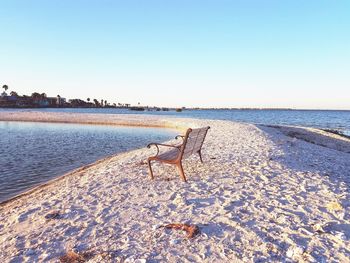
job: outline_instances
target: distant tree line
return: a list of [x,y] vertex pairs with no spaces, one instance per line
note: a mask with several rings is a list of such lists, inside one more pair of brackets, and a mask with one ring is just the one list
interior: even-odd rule
[[0,107],[74,107],[107,108],[111,108],[122,107],[127,108],[131,105],[127,103],[110,103],[104,99],[99,100],[95,99],[91,100],[89,97],[85,101],[81,99],[71,99],[68,101],[64,98],[59,95],[55,97],[48,97],[46,93],[33,92],[30,96],[24,95],[20,96],[16,91],[11,91],[8,96],[7,91],[9,87],[6,85],[1,86],[4,90],[0,97]]

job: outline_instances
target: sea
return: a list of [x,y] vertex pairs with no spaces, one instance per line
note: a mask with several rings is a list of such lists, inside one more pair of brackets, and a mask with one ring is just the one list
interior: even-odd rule
[[[0,203],[31,188],[37,186],[74,169],[93,162],[104,157],[142,147],[153,141],[167,141],[175,135],[174,130],[147,128],[136,128],[108,126],[72,124],[37,123],[17,122],[0,122]],[[33,111],[108,114],[146,114],[172,116],[187,118],[226,120],[267,125],[283,125],[300,126],[334,130],[344,134],[350,136],[350,111],[342,110],[243,110],[236,109],[230,110],[223,109],[201,110],[184,110],[180,113],[173,110],[165,111],[146,110],[142,111],[132,111],[127,109],[109,108],[52,108],[48,109],[0,109],[0,113],[6,111]]]
[[[250,109],[210,109],[184,110],[181,112],[176,112],[175,110],[163,111],[148,110],[142,111],[133,111],[128,109],[118,108],[44,108],[42,109],[16,109],[19,111],[32,111],[55,112],[89,113],[106,114],[142,114],[163,115],[194,118],[205,119],[227,120],[267,125],[286,125],[310,127],[335,130],[350,136],[350,110],[298,110]],[[12,111],[15,109],[0,109],[0,115],[2,111]]]
[[25,191],[82,166],[92,163],[107,156],[139,148],[144,147],[151,142],[162,142],[173,138],[176,134],[175,130],[135,127],[131,128],[102,125],[90,125],[68,124],[25,122],[6,122],[0,121],[0,203]]

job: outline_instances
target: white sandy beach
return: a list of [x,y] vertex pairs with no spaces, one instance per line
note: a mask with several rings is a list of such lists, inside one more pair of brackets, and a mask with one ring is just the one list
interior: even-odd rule
[[[83,114],[25,112],[2,112],[0,120],[85,123],[163,127],[172,127],[183,131],[187,127],[211,126],[203,148],[204,165],[200,163],[197,155],[183,161],[188,183],[181,182],[175,167],[154,163],[155,180],[150,180],[147,166],[144,161],[156,150],[144,148],[110,157],[91,166],[63,177],[11,201],[0,205],[0,262],[58,262],[65,253],[73,251],[89,262],[350,262],[350,140],[312,129],[287,127],[275,128],[226,121],[183,119],[160,116]],[[197,225],[202,233],[191,239],[187,239],[184,232],[159,227],[168,223],[187,223]],[[48,219],[47,214],[58,213],[56,218]]]

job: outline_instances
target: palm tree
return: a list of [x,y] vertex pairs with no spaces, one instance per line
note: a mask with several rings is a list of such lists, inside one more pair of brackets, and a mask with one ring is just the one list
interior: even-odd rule
[[100,107],[98,106],[100,105],[97,99],[92,100],[94,101],[96,107]]
[[11,91],[10,94],[10,96],[17,97],[18,97],[18,93],[14,91]]
[[87,98],[87,101],[90,102],[90,98]]
[[57,95],[56,105],[59,106],[61,105],[61,96],[59,95]]
[[2,87],[5,91],[5,93],[8,89],[8,86],[7,85],[3,85]]
[[37,99],[41,98],[41,94],[37,92],[35,92],[31,94],[31,96],[33,99]]

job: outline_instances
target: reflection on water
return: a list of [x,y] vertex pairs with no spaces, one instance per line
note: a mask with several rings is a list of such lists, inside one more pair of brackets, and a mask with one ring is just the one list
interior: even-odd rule
[[55,177],[63,174],[71,170],[90,163],[109,155],[137,148],[144,147],[149,141],[164,141],[170,139],[174,135],[173,131],[158,129],[121,127],[90,125],[60,124],[56,124],[13,122],[0,122],[0,202],[26,190],[31,187],[47,181]]

